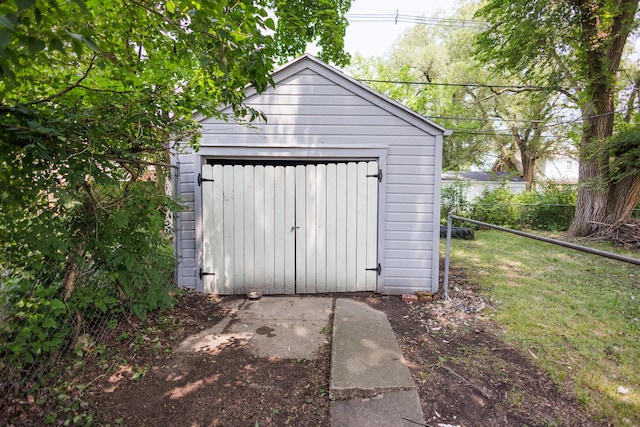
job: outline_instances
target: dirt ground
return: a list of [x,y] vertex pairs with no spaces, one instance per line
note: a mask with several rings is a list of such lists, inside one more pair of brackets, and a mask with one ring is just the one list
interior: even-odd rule
[[[236,343],[231,343],[215,354],[179,355],[173,351],[184,338],[220,321],[225,315],[220,303],[229,299],[187,292],[172,311],[151,317],[145,322],[123,323],[102,346],[89,345],[83,358],[61,363],[56,372],[64,379],[65,388],[56,390],[54,399],[46,398],[46,394],[31,396],[4,413],[9,425],[44,425],[159,426],[328,426],[330,410],[329,389],[330,345],[328,341],[318,360],[272,360],[253,356]],[[418,388],[428,426],[604,426],[609,424],[590,419],[571,393],[571,383],[556,385],[535,366],[533,356],[520,352],[503,340],[498,326],[490,320],[491,308],[460,271],[453,270],[450,277],[450,301],[408,303],[397,297],[370,295],[348,296],[365,302],[388,316]]]

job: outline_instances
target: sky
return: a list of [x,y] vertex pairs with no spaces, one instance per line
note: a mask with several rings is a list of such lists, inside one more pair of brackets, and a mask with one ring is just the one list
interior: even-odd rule
[[394,16],[397,12],[401,16],[432,17],[436,16],[447,17],[452,14],[459,2],[455,0],[396,0],[392,2],[385,0],[354,0],[348,15],[350,22],[346,32],[345,44],[346,50],[353,55],[358,52],[364,56],[379,56],[389,51],[392,45],[398,38],[402,32],[416,24],[414,23],[402,22],[394,23]]

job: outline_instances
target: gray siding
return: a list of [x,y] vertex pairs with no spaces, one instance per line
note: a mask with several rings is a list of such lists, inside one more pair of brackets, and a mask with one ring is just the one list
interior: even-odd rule
[[441,150],[443,130],[397,104],[378,95],[338,72],[309,59],[304,59],[274,74],[277,88],[271,88],[262,94],[250,94],[245,104],[266,113],[267,121],[259,120],[249,125],[206,119],[201,121],[203,134],[200,152],[194,154],[188,150],[173,156],[179,168],[179,195],[186,208],[179,216],[178,250],[180,259],[178,281],[181,286],[199,289],[201,284],[197,277],[199,265],[200,203],[199,189],[195,181],[201,165],[207,157],[252,158],[272,157],[338,159],[379,159],[384,175],[380,188],[378,257],[383,269],[378,286],[378,292],[393,294],[411,293],[417,290],[437,290],[438,234]]

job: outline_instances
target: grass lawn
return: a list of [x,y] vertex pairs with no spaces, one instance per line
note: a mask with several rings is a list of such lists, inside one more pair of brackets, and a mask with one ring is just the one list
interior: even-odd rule
[[[451,266],[464,267],[471,281],[480,285],[482,291],[495,305],[494,320],[504,328],[506,338],[527,353],[562,387],[573,387],[576,397],[594,417],[611,419],[619,426],[640,426],[640,266],[619,262],[494,230],[477,232],[475,241],[453,240],[451,248]],[[640,259],[640,253],[626,253]],[[611,250],[599,244],[598,249]]]

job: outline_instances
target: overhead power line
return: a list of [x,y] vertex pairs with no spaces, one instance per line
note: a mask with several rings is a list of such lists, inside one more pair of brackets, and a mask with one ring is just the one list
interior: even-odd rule
[[366,83],[379,83],[402,84],[414,85],[435,86],[467,87],[476,88],[497,88],[502,89],[525,90],[557,90],[557,88],[548,87],[531,85],[510,85],[490,84],[468,83],[446,83],[428,82],[412,81],[394,80],[372,79],[356,79],[359,81]]
[[406,23],[453,27],[458,28],[481,29],[486,29],[489,24],[484,21],[471,20],[448,18],[428,17],[423,15],[402,13],[398,9],[396,12],[380,13],[349,13],[346,15],[350,23],[357,22],[381,22]]
[[[495,136],[505,136],[512,137],[514,136],[511,132],[495,131],[482,131],[464,130],[460,130],[452,129],[453,134],[472,135]],[[556,135],[540,135],[541,138],[545,138],[556,139],[566,138],[566,136]]]

